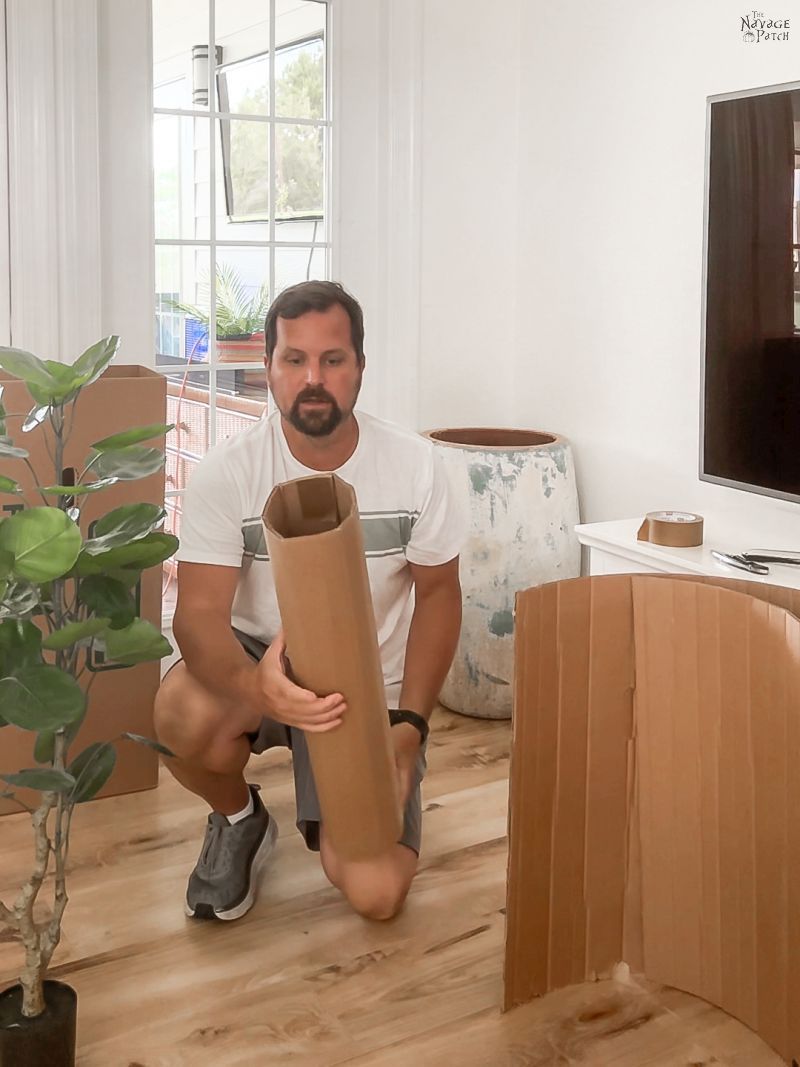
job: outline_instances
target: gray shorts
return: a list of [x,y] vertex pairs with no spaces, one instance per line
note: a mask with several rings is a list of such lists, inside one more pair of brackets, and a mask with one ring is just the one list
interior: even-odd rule
[[[264,716],[258,731],[250,735],[251,751],[256,755],[275,747],[288,747],[292,753],[297,818],[296,824],[310,850],[319,851],[319,830],[321,818],[319,803],[304,732]],[[411,793],[404,811],[404,824],[399,843],[407,846],[419,855],[421,840],[421,783],[426,771],[425,746],[422,746],[417,759]],[[246,652],[258,661],[263,656],[267,646],[253,637],[233,629]]]

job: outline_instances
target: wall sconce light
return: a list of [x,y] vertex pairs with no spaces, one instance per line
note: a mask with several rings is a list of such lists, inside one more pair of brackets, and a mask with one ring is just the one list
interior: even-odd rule
[[[192,84],[193,90],[192,94],[193,104],[197,106],[208,106],[210,81],[209,72],[209,48],[207,44],[192,46]],[[218,67],[222,61],[222,47],[218,44],[215,48],[215,62]]]

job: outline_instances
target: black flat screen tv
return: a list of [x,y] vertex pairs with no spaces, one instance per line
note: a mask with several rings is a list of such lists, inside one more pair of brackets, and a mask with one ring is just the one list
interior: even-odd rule
[[800,208],[800,83],[708,99],[704,281],[704,363],[701,422],[700,479],[800,502],[800,289],[798,212]]

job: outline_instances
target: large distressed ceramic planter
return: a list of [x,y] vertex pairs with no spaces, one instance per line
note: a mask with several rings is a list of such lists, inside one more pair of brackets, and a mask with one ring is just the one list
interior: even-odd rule
[[454,488],[469,499],[469,538],[461,556],[460,569],[463,597],[463,620],[458,650],[441,695],[442,704],[464,714],[484,718],[510,718],[512,709],[514,641],[514,604],[516,592],[547,582],[580,575],[580,547],[573,528],[579,520],[576,480],[570,443],[560,435],[544,432],[491,428],[435,429],[424,434],[437,445]]

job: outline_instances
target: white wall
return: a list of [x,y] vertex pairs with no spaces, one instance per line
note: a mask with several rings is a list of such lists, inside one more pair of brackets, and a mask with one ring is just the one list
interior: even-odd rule
[[362,407],[415,428],[481,423],[513,424],[515,262],[518,221],[517,168],[518,38],[519,0],[498,0],[489,10],[481,0],[334,0],[335,212],[333,275],[353,290],[365,307],[367,364]]
[[420,179],[422,162],[419,141],[421,94],[422,0],[333,0],[332,39],[333,160],[332,278],[340,281],[359,299],[364,310],[367,365],[360,406],[378,415],[415,428],[418,423],[420,260]]
[[797,506],[698,481],[704,161],[707,95],[800,79],[800,3],[785,0],[766,14],[793,19],[789,42],[744,44],[739,22],[747,7],[722,0],[653,2],[615,0],[599,5],[583,0],[565,0],[559,5],[524,5],[521,38],[524,48],[520,137],[520,250],[517,279],[518,319],[516,421],[564,432],[575,443],[584,516],[589,521],[636,515],[653,508],[676,507],[712,512],[731,510],[766,517],[800,512]]
[[518,156],[517,119],[520,70],[518,58],[519,4],[516,0],[470,0],[455,5],[449,0],[425,0],[422,82],[421,285],[419,410],[419,427],[474,425],[512,425],[516,416],[513,399],[515,333],[518,312],[515,287],[517,235],[522,201],[518,192]]

